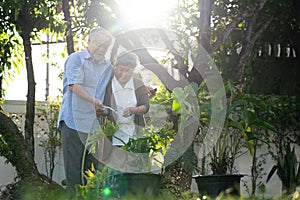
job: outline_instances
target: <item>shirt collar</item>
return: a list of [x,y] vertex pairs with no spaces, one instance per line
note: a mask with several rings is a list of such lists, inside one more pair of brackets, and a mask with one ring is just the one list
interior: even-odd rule
[[85,48],[83,52],[84,54],[84,58],[87,59],[91,59],[92,58],[89,52],[88,53],[88,48]]
[[124,88],[133,89],[134,90],[133,78],[129,78],[131,79],[126,83]]
[[133,78],[130,78],[128,82],[125,84],[124,88],[121,86],[115,76],[114,76],[112,80],[114,89],[115,93],[116,92],[123,89],[129,89],[134,90],[134,85]]

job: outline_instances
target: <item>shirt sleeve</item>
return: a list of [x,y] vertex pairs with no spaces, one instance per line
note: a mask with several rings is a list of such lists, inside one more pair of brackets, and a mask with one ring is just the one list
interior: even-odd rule
[[99,80],[97,84],[95,98],[100,99],[103,103],[104,101],[104,97],[106,89],[107,86],[113,75],[113,69],[111,64],[109,63],[106,68],[103,74]]
[[146,108],[146,114],[148,111],[150,106],[149,103],[149,99],[148,92],[145,85],[144,84],[141,80],[137,79],[135,79],[136,84],[135,85],[136,95],[137,99],[138,103],[137,101],[137,106],[139,106],[144,105]]
[[67,83],[68,85],[77,84],[81,84],[83,83],[84,71],[83,71],[81,58],[79,53],[75,53],[71,55],[70,55],[69,59],[66,62],[65,66],[67,79]]

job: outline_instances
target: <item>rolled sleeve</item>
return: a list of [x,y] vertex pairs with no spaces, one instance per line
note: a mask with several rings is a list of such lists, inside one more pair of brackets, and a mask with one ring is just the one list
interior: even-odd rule
[[144,113],[147,113],[148,112],[150,107],[149,103],[149,99],[148,92],[145,86],[141,80],[137,79],[135,79],[136,96],[137,98],[138,103],[137,106],[138,106],[144,105],[146,108],[146,112]]

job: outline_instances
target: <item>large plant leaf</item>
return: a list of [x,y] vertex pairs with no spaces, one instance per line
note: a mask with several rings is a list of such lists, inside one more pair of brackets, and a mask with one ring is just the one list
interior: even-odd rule
[[269,110],[269,108],[265,102],[263,100],[251,95],[244,95],[243,98],[245,101],[251,103],[251,104],[256,106],[264,110]]
[[228,118],[228,126],[238,129],[240,132],[244,132],[245,129],[244,128],[238,121],[231,118]]
[[296,185],[300,185],[300,164],[298,163],[297,162],[298,166],[295,182],[296,180]]
[[245,126],[248,127],[254,125],[259,121],[256,115],[253,111],[248,110],[244,110],[242,113],[242,118],[244,122],[245,120]]
[[275,129],[272,125],[265,121],[258,121],[254,124],[257,126],[259,126],[267,129],[273,131],[273,132],[278,134],[279,133],[278,130]]
[[266,183],[267,182],[268,184],[268,182],[274,174],[278,168],[277,164],[276,166],[275,164],[270,171],[267,177]]
[[174,115],[179,114],[181,113],[181,103],[180,105],[179,101],[175,100],[173,100],[172,105],[172,110],[173,114],[176,114]]
[[240,106],[241,102],[239,101],[233,101],[235,102],[230,102],[230,105],[227,106],[226,116],[227,118],[230,114],[234,113],[237,107]]

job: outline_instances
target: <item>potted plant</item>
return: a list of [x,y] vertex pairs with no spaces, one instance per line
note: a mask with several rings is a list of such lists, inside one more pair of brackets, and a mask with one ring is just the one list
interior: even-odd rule
[[[261,140],[256,136],[255,127],[262,127],[274,130],[268,123],[258,118],[257,113],[263,110],[266,111],[267,109],[266,105],[259,98],[244,93],[230,82],[228,82],[226,86],[227,97],[228,95],[224,126],[221,134],[212,148],[207,150],[208,154],[208,160],[212,175],[200,175],[194,176],[197,183],[199,192],[214,197],[218,196],[221,192],[225,192],[231,195],[240,195],[240,180],[243,176],[243,175],[235,173],[234,164],[235,160],[246,152],[248,151],[254,157],[254,140]],[[207,108],[205,116],[201,116],[202,121],[205,125],[209,122],[210,112]],[[210,106],[205,107],[209,108]]]
[[[101,178],[102,182],[109,186],[112,196],[117,197],[124,197],[130,195],[137,195],[141,193],[145,196],[155,196],[159,193],[161,177],[161,173],[163,173],[164,156],[168,148],[168,146],[172,140],[174,135],[174,130],[167,125],[165,125],[157,131],[151,126],[144,128],[141,134],[140,134],[134,139],[130,139],[121,149],[128,152],[131,156],[131,160],[127,164],[134,168],[135,173],[129,172],[120,172],[109,168],[105,171],[100,173],[107,176]],[[88,153],[95,153],[96,147],[99,141],[106,137],[112,137],[118,128],[119,126],[110,121],[106,121],[106,123],[100,126],[98,133],[89,135],[86,142],[86,149],[88,148]],[[91,172],[82,172],[82,180],[84,177],[88,179]],[[97,170],[93,169],[94,174],[98,174]],[[82,162],[83,165],[84,160]]]
[[164,156],[167,150],[168,146],[172,139],[174,134],[174,130],[170,129],[167,124],[157,131],[151,126],[143,129],[143,134],[138,137],[134,139],[131,139],[121,148],[125,151],[129,152],[133,159],[127,164],[131,166],[129,167],[136,168],[136,172],[124,172],[118,173],[113,175],[112,182],[112,188],[114,188],[115,194],[116,196],[123,197],[133,195],[135,196],[141,194],[146,197],[156,196],[159,194],[163,170]]

